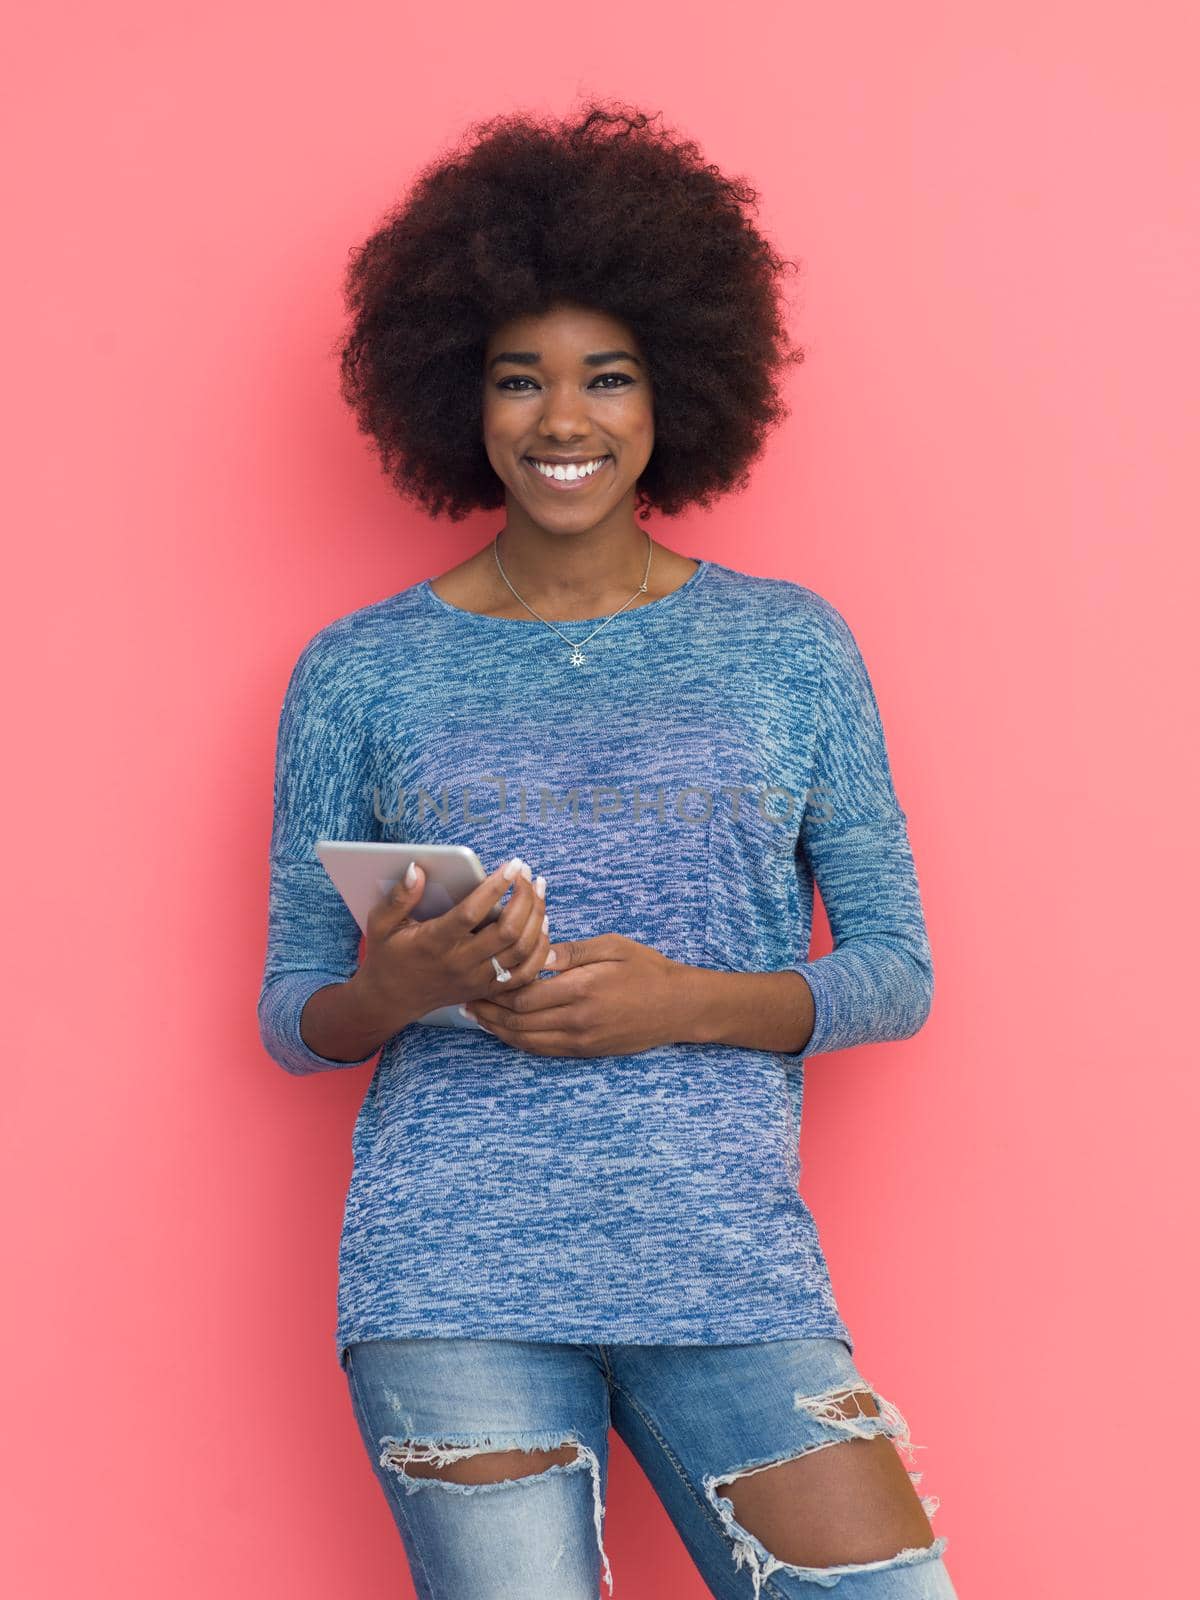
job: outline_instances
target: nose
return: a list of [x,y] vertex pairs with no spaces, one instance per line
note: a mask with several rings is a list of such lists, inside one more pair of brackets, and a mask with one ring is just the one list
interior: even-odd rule
[[542,414],[539,423],[539,434],[556,440],[569,441],[586,435],[589,431],[587,399],[572,381],[556,385],[549,385],[543,392]]

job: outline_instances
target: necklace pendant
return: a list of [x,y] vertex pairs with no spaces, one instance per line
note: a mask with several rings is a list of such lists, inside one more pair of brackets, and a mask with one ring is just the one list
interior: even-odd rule
[[580,648],[575,646],[571,658],[571,664],[576,667],[582,666],[585,658]]

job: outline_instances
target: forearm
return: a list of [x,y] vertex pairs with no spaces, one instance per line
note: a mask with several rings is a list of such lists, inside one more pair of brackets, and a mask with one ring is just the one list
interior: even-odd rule
[[813,1029],[814,1011],[812,991],[799,972],[743,973],[679,964],[679,969],[679,1021],[674,1031],[679,1042],[713,1043],[780,1053],[800,1052],[807,1043]]
[[314,992],[304,1006],[300,1020],[301,1037],[309,1049],[328,1059],[353,1063],[373,1055],[388,1039],[414,1019],[410,1014],[399,1015],[376,996],[359,970],[346,982],[329,985]]

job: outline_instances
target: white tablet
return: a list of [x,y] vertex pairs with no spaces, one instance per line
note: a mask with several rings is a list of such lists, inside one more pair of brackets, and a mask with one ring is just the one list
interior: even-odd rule
[[[448,911],[488,876],[476,852],[468,846],[368,841],[341,841],[318,839],[314,849],[364,935],[370,910],[390,893],[413,861],[424,870],[426,881],[423,897],[411,913],[414,920],[423,921]],[[455,1005],[433,1009],[416,1020],[423,1024],[481,1030],[479,1024],[462,1016]],[[480,925],[497,919],[501,910],[494,906]]]

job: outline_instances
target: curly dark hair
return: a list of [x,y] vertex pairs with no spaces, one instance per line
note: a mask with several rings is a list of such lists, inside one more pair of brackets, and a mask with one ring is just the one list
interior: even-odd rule
[[655,508],[667,516],[744,485],[769,430],[789,414],[777,387],[782,368],[804,360],[803,348],[788,343],[781,313],[780,275],[797,264],[779,257],[749,218],[759,196],[749,184],[705,162],[697,144],[653,125],[662,115],[592,101],[577,121],[552,122],[521,112],[475,122],[457,146],[422,169],[409,194],[352,254],[343,289],[352,324],[337,344],[342,394],[398,490],[452,521],[504,504],[504,486],[488,460],[482,437],[483,356],[488,338],[504,321],[569,303],[603,311],[632,327],[648,359],[654,402],[655,444],[637,487],[635,515]]

